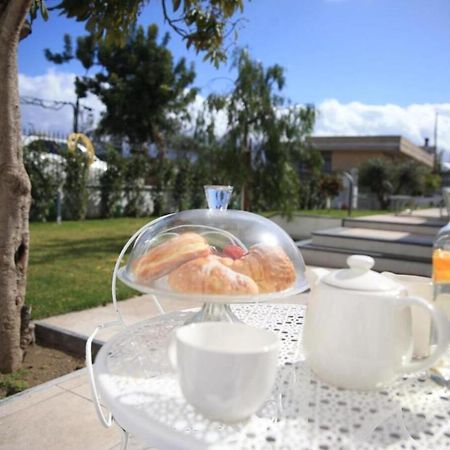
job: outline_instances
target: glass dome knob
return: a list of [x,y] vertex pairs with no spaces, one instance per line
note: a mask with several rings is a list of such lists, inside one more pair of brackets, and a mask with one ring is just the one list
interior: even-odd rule
[[211,185],[205,185],[204,188],[209,210],[210,209],[219,210],[227,210],[229,202],[230,201],[233,189],[233,186]]

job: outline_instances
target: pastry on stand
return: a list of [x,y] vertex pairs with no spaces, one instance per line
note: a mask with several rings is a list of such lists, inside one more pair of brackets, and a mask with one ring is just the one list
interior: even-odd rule
[[238,321],[229,307],[229,303],[250,303],[268,301],[294,295],[307,289],[308,285],[305,276],[305,265],[301,255],[292,239],[274,222],[259,215],[243,211],[227,209],[231,193],[230,186],[209,186],[205,188],[210,208],[184,211],[162,217],[146,225],[133,236],[123,249],[121,255],[133,244],[127,264],[118,269],[118,276],[124,283],[141,292],[152,294],[162,301],[168,297],[179,300],[200,300],[204,302],[203,308],[188,321]]

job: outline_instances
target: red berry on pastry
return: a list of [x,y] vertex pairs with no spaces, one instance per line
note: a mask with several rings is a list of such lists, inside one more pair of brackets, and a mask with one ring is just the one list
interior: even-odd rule
[[223,248],[223,256],[229,257],[235,260],[240,258],[244,256],[246,253],[246,251],[237,245],[229,244]]

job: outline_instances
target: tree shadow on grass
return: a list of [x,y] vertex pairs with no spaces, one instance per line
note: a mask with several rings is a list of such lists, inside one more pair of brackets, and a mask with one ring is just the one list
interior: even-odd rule
[[50,262],[55,259],[67,259],[67,258],[88,256],[91,257],[100,256],[104,257],[105,254],[118,255],[128,239],[120,236],[112,238],[85,238],[77,240],[56,239],[50,243],[46,244],[44,248],[34,250],[32,258],[32,264],[37,264]]

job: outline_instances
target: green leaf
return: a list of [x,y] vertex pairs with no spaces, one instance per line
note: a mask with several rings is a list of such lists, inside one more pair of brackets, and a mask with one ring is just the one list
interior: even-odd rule
[[33,0],[30,7],[30,17],[32,23],[33,21],[36,17],[38,7],[37,0]]
[[41,16],[46,22],[48,19],[48,10],[46,5],[45,0],[41,0],[40,3],[40,8]]

